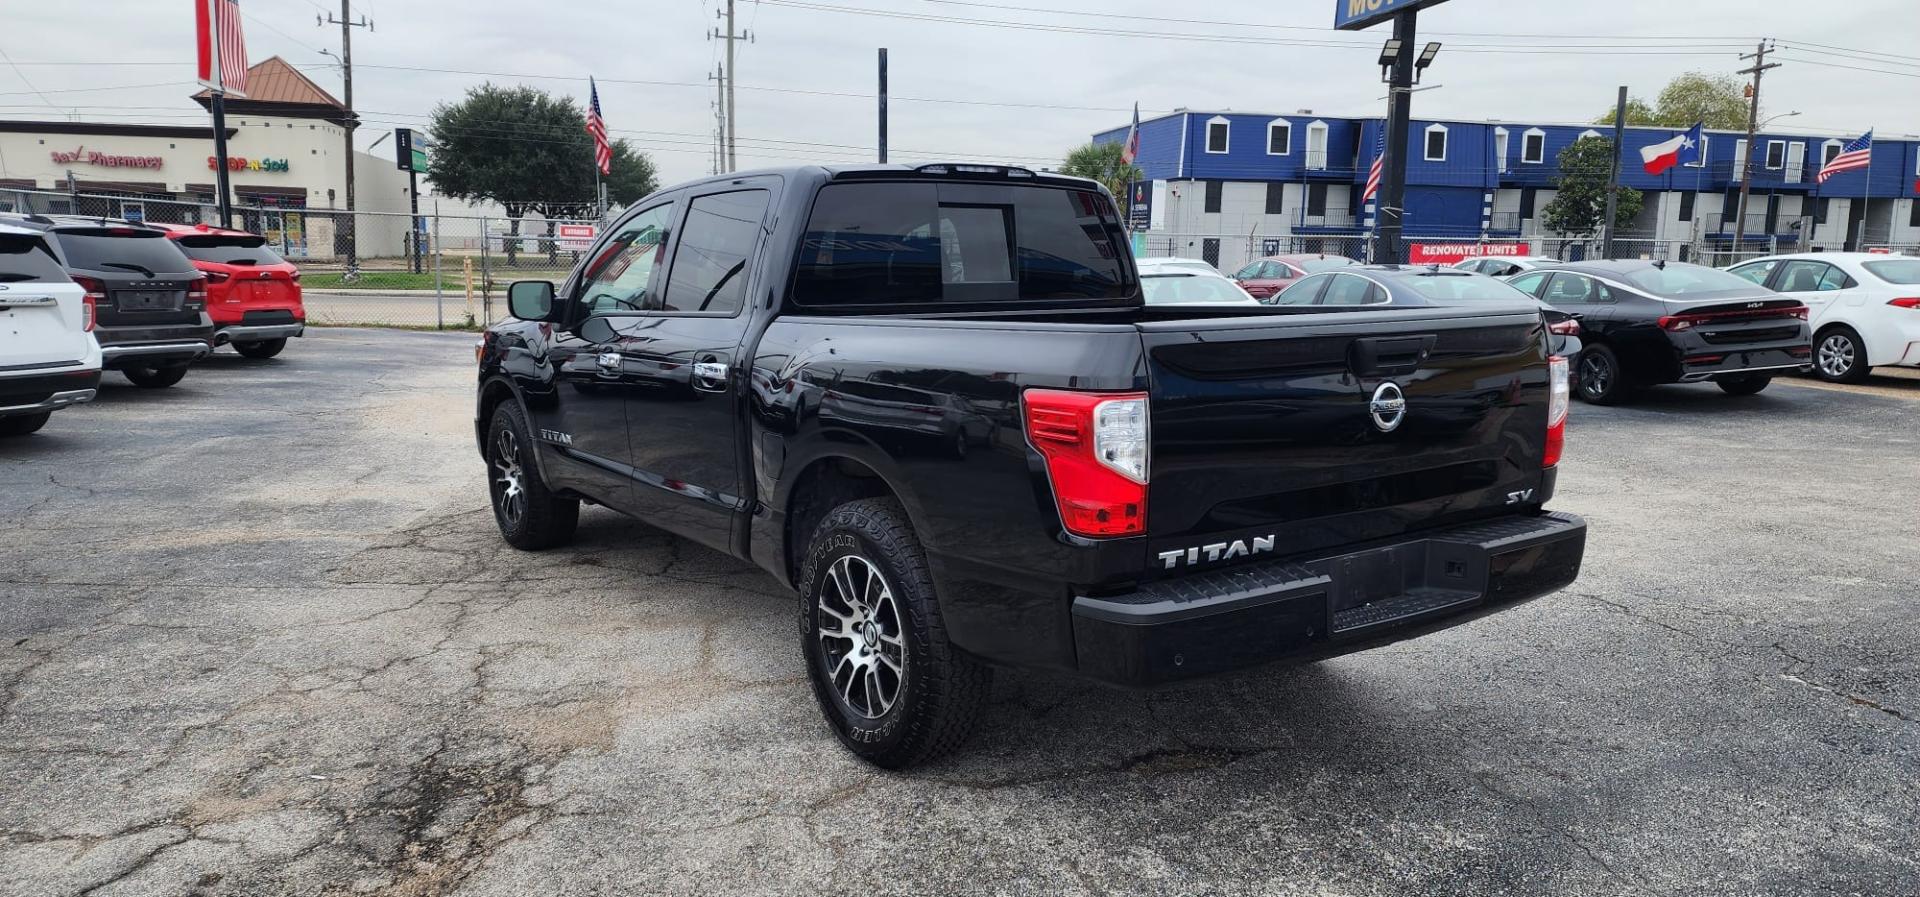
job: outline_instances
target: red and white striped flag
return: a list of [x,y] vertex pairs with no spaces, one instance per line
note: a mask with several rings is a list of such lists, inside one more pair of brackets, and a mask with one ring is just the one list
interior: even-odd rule
[[1376,152],[1370,167],[1368,177],[1363,188],[1361,199],[1363,203],[1375,197],[1379,189],[1383,174],[1384,152],[1384,139],[1385,123],[1377,135]]
[[593,137],[595,145],[595,164],[602,175],[610,174],[612,152],[601,110],[597,92],[597,87],[590,76],[590,100],[586,118],[586,131]]
[[198,80],[203,86],[233,97],[246,98],[248,64],[238,0],[195,0],[198,68]]

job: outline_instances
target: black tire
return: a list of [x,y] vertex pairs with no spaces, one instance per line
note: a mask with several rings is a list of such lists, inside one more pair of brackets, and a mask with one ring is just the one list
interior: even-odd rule
[[1575,392],[1584,401],[1598,405],[1621,405],[1631,397],[1631,387],[1616,355],[1607,345],[1593,344],[1585,347],[1580,353]]
[[865,499],[841,505],[829,512],[809,537],[799,583],[801,649],[816,699],[837,737],[846,748],[875,766],[897,770],[933,760],[961,746],[974,727],[991,687],[991,669],[952,646],[944,627],[925,555],[900,504],[890,499]]
[[29,435],[41,429],[50,419],[52,412],[48,411],[36,414],[0,417],[0,437],[15,437]]
[[138,387],[152,389],[168,388],[178,383],[187,373],[188,365],[179,364],[160,367],[130,367],[122,370],[128,380]]
[[1844,325],[1837,325],[1822,330],[1813,340],[1814,352],[1813,375],[1828,382],[1851,384],[1864,382],[1871,370],[1862,340],[1856,330]]
[[528,427],[517,404],[510,400],[496,406],[488,428],[486,455],[490,503],[503,538],[509,544],[521,550],[539,551],[571,542],[577,528],[580,506],[579,500],[558,496],[545,484],[533,453],[536,449]]
[[1723,391],[1730,395],[1737,396],[1749,396],[1759,393],[1767,387],[1773,379],[1770,375],[1748,374],[1715,381]]
[[267,359],[278,355],[285,347],[287,343],[286,337],[268,340],[233,344],[236,351],[244,357],[256,359]]

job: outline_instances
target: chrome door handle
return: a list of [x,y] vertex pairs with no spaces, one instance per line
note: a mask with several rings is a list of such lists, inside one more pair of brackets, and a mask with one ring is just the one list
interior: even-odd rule
[[724,391],[729,368],[724,362],[703,361],[694,363],[692,372],[694,387],[709,391]]

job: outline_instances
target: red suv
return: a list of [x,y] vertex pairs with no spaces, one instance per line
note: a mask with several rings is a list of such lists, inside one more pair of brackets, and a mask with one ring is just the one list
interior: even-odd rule
[[304,334],[304,310],[298,270],[272,250],[263,236],[201,224],[196,225],[158,224],[207,277],[208,311],[216,329],[215,346],[230,343],[240,354],[252,358],[271,358],[284,349],[288,338]]

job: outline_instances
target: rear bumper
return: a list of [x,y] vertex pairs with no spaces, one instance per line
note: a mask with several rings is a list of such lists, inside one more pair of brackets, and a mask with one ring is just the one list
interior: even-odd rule
[[1690,350],[1680,361],[1679,382],[1699,382],[1737,374],[1775,374],[1810,371],[1812,366],[1812,352],[1810,343],[1795,343],[1788,345],[1728,350],[1715,347]]
[[101,374],[99,367],[57,373],[0,378],[0,417],[36,414],[90,401],[95,397]]
[[141,367],[187,363],[204,357],[212,351],[211,343],[201,340],[178,341],[106,346],[102,348],[103,366],[108,369],[120,369],[131,366]]
[[1355,652],[1458,625],[1565,587],[1577,577],[1584,550],[1586,523],[1574,514],[1550,513],[1537,516],[1510,517],[1422,534],[1417,537],[1308,561],[1258,564],[1149,584],[1128,595],[1074,598],[1072,620],[1078,668],[1084,675],[1113,684],[1145,687],[1282,660],[1306,661]]
[[261,341],[303,336],[304,323],[297,322],[289,324],[259,325],[224,325],[218,328],[215,337],[215,344],[220,345]]

